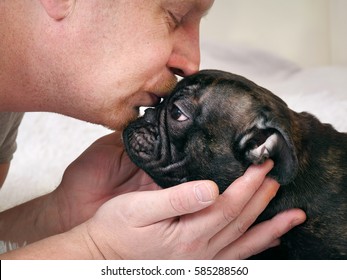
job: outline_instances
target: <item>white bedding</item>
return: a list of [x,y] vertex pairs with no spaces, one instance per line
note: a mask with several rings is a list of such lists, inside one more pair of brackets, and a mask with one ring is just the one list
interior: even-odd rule
[[231,72],[242,75],[262,86],[270,90],[284,100],[288,105],[292,109],[299,112],[306,111],[311,113],[318,117],[321,121],[333,124],[337,130],[347,132],[347,67],[339,66],[332,66],[302,69],[293,63],[262,51],[241,46],[231,46],[227,47],[214,44],[209,42],[205,42],[201,53],[202,57],[202,63],[201,68],[215,68]]
[[[307,111],[313,113],[323,121],[331,123],[340,131],[347,131],[347,67],[327,67],[303,69],[292,63],[262,51],[241,46],[223,46],[208,42],[203,42],[201,52],[202,60],[201,69],[211,68],[224,70],[242,75],[267,88],[285,100],[290,107],[297,111]],[[56,114],[46,113],[27,113],[20,128],[18,139],[18,149],[16,153],[7,179],[3,187],[0,191],[0,211],[42,194],[52,191],[59,183],[65,167],[95,140],[110,131],[102,127],[90,124]]]

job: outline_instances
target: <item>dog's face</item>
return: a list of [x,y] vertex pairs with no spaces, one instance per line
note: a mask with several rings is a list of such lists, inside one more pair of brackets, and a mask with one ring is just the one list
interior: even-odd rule
[[127,152],[133,162],[149,174],[157,184],[164,188],[176,185],[190,180],[209,179],[215,181],[218,185],[221,192],[233,181],[244,173],[248,166],[253,163],[260,163],[269,157],[274,160],[275,166],[270,174],[282,184],[287,184],[295,177],[298,166],[295,148],[291,136],[291,112],[284,102],[267,90],[240,76],[216,70],[205,70],[180,81],[170,96],[154,109],[150,108],[146,110],[144,115],[129,125],[123,132],[123,138]]

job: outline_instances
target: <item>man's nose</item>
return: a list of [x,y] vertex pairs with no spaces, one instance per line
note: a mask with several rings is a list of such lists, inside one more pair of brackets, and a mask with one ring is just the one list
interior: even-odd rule
[[175,42],[173,50],[167,65],[174,74],[184,77],[195,73],[199,70],[200,62],[199,32],[197,28],[197,30],[193,32],[189,32],[184,30],[180,31],[175,38]]

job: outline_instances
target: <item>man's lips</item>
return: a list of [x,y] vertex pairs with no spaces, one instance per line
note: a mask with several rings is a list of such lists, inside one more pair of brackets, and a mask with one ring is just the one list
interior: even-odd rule
[[172,91],[175,87],[177,83],[177,77],[175,76],[170,76],[170,78],[166,79],[162,82],[150,87],[142,93],[142,97],[138,104],[139,104],[139,107],[154,107],[158,105],[161,101],[162,99],[167,97]]
[[160,103],[161,99],[161,97],[154,93],[150,92],[142,92],[139,99],[137,101],[134,105],[134,108],[147,107],[154,107]]
[[154,107],[160,103],[161,99],[161,97],[153,93],[149,93],[150,101],[151,102],[150,106],[146,106],[149,107]]

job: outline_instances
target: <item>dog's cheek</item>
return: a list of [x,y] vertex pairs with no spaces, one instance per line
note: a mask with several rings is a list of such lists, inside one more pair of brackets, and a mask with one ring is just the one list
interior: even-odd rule
[[187,166],[188,180],[212,180],[218,185],[220,193],[223,193],[230,184],[238,178],[243,175],[248,166],[241,163],[234,156],[234,154],[228,145],[222,144],[216,145],[209,142],[202,134],[190,140],[185,152],[190,157]]

